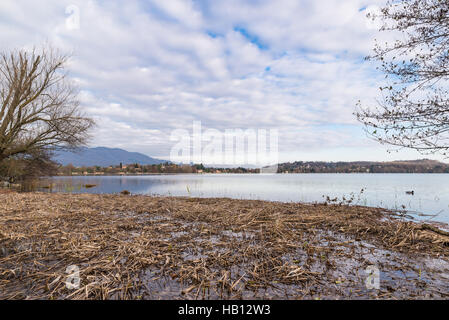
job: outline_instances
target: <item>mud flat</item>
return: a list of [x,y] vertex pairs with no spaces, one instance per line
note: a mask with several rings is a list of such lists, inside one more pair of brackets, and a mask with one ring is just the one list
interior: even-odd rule
[[[0,194],[0,299],[447,299],[449,295],[449,234],[434,226],[403,220],[393,213],[380,209],[355,206],[288,203],[224,199],[209,199],[123,195],[59,194],[4,192]],[[380,272],[380,289],[369,289],[366,285],[366,268],[374,265]],[[68,266],[76,266],[79,271],[79,288],[68,288],[66,282],[76,276]]]

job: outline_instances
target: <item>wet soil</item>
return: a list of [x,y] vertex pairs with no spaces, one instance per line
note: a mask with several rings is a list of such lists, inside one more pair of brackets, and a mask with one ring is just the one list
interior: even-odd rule
[[[0,194],[0,299],[447,299],[449,295],[449,236],[435,226],[425,225],[402,219],[393,213],[382,209],[355,206],[289,203],[224,199],[209,199],[120,195],[23,193],[8,192]],[[79,269],[79,287],[66,284],[75,275],[68,270],[69,265]],[[370,276],[369,271],[378,270],[379,287],[373,286],[376,274]]]

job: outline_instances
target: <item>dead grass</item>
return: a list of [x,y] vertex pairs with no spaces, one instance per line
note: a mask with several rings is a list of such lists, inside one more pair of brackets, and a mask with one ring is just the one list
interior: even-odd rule
[[[86,195],[2,192],[0,196],[0,299],[184,299],[275,298],[282,299],[305,298],[446,298],[448,290],[445,276],[449,250],[449,237],[435,228],[397,219],[393,214],[374,208],[223,199],[209,199],[113,195]],[[366,290],[362,273],[368,264],[377,264],[385,275],[382,290]],[[73,264],[80,268],[81,284],[79,289],[71,290],[65,287],[66,268]],[[429,267],[428,261],[440,261],[444,267]]]

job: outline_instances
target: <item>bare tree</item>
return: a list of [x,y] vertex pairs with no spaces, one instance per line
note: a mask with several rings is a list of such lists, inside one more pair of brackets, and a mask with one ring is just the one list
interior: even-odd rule
[[429,153],[440,152],[445,155],[449,149],[449,97],[448,93],[449,59],[449,0],[404,0],[388,2],[377,15],[368,15],[370,19],[379,20],[382,24],[380,32],[387,32],[396,38],[394,42],[382,44],[376,43],[373,55],[366,58],[380,63],[379,69],[385,73],[387,84],[380,88],[382,97],[376,107],[361,106],[360,101],[356,113],[359,120],[366,125],[366,129],[369,135],[380,142],[396,146],[416,149],[423,153]]
[[51,154],[44,149],[40,149],[26,154],[22,154],[11,157],[0,162],[0,175],[8,178],[9,183],[22,182],[28,182],[43,176],[52,176],[57,174],[59,165],[51,160]]
[[48,152],[58,149],[74,148],[84,144],[88,136],[88,130],[94,125],[94,121],[80,112],[76,89],[67,78],[64,69],[69,58],[50,48],[29,51],[22,50],[0,53],[0,161],[13,157],[20,157],[24,155],[36,155],[44,150]]

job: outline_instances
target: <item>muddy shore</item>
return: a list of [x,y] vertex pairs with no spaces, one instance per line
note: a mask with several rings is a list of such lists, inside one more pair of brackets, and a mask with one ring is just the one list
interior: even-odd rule
[[[249,200],[184,198],[125,195],[60,194],[3,192],[0,196],[0,299],[447,299],[449,295],[449,235],[432,226],[403,220],[391,212],[381,209],[355,206],[269,202]],[[380,277],[379,289],[366,287],[366,269],[371,266],[378,268]],[[74,265],[79,271],[79,287],[67,287],[67,281],[72,275]]]

